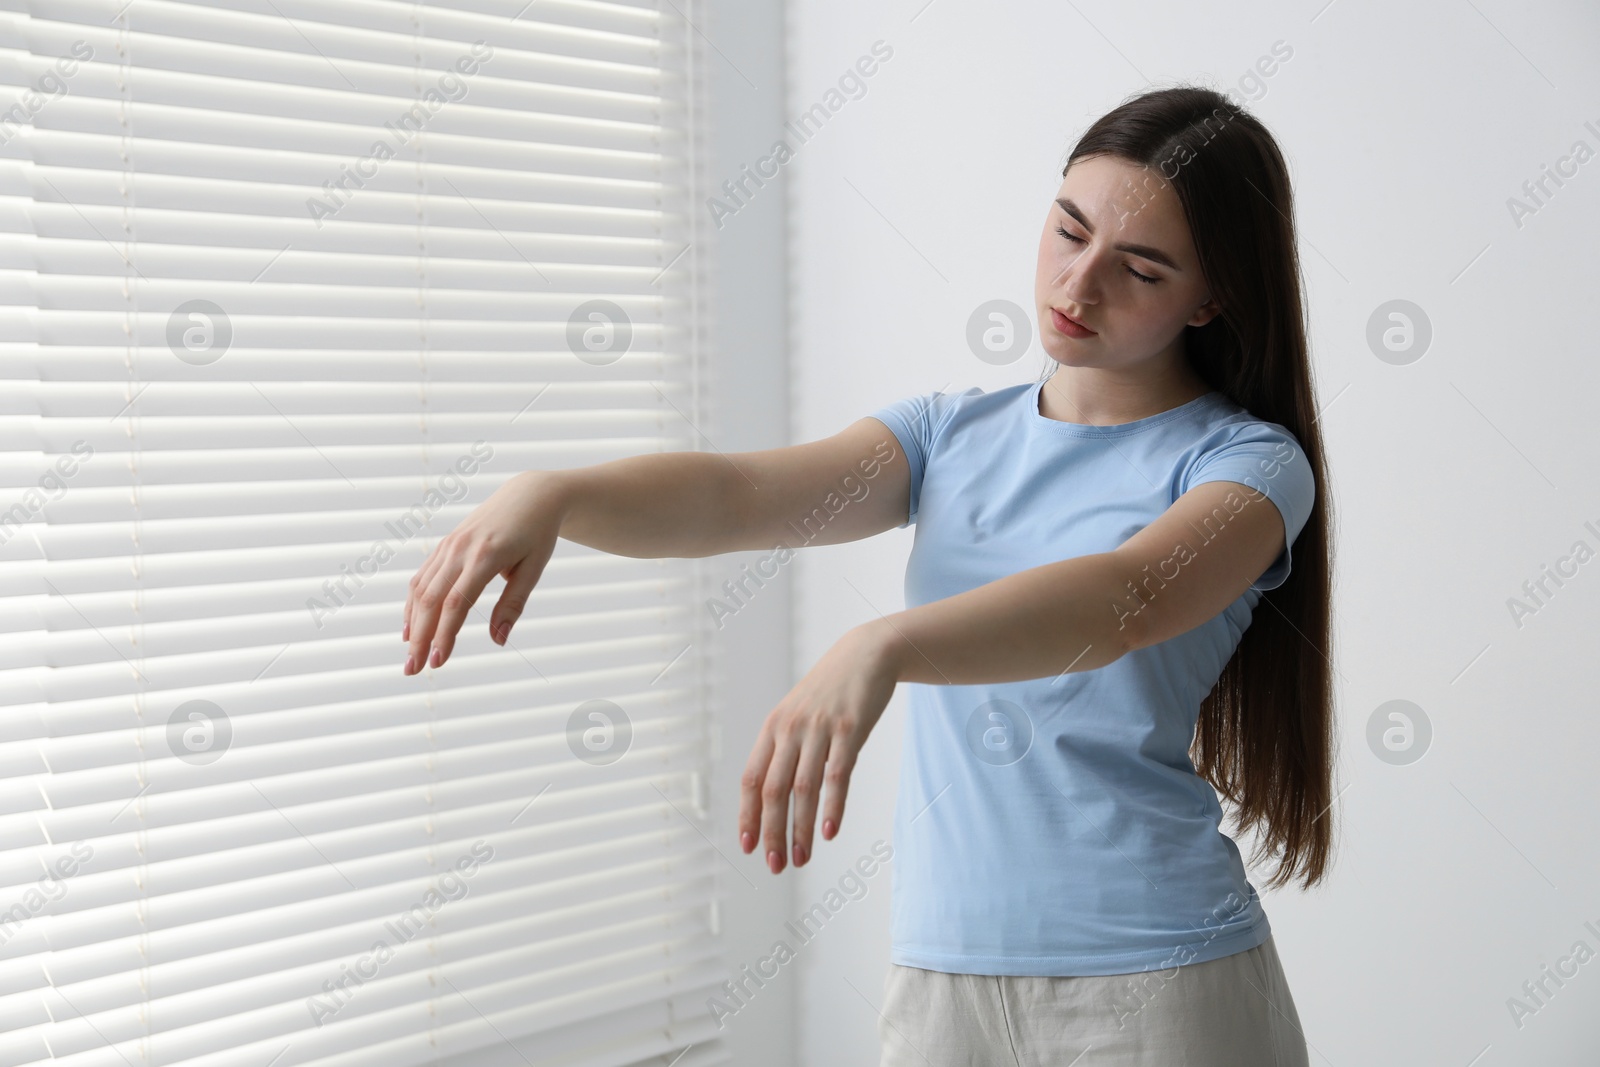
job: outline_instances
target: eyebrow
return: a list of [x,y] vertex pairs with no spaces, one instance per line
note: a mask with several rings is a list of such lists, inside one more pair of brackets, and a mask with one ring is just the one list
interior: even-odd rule
[[[1160,264],[1181,273],[1182,269],[1170,256],[1158,249],[1150,246],[1126,243],[1121,243],[1114,246],[1117,250],[1133,254]],[[1076,220],[1093,236],[1094,230],[1074,201],[1069,198],[1059,198],[1054,202]]]

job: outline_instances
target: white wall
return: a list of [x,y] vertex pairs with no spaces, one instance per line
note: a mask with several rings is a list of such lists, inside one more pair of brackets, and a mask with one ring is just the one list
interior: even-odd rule
[[[1264,898],[1316,1064],[1593,1065],[1600,1039],[1600,958],[1588,963],[1518,1028],[1506,1002],[1581,940],[1600,952],[1600,855],[1595,840],[1600,561],[1589,563],[1519,630],[1506,601],[1580,539],[1600,549],[1600,482],[1592,412],[1600,387],[1593,327],[1594,237],[1600,230],[1600,158],[1589,162],[1518,229],[1505,202],[1581,139],[1600,151],[1600,14],[1592,4],[1543,2],[1531,10],[1500,0],[1457,5],[1109,3],[806,0],[788,11],[789,117],[805,110],[880,38],[894,55],[797,155],[779,181],[789,201],[791,352],[795,441],[827,436],[885,401],[946,386],[995,388],[1037,377],[1045,357],[1037,343],[1014,365],[986,366],[966,349],[964,323],[978,303],[1004,296],[1030,309],[1036,241],[1074,135],[1132,90],[1198,78],[1227,90],[1280,40],[1293,49],[1252,108],[1280,138],[1296,183],[1314,357],[1339,526],[1335,646],[1340,724],[1341,849],[1332,882],[1316,892],[1278,891]],[[885,874],[800,952],[799,1063],[859,1067],[877,1063],[876,1012],[888,959],[889,882]],[[903,607],[901,578],[912,531],[803,554],[794,591],[797,677],[850,625]],[[869,740],[853,782],[842,834],[793,879],[797,914],[891,827],[904,701],[901,693]],[[1366,344],[1367,321],[1379,304],[1401,297],[1422,306],[1434,329],[1430,351],[1407,367],[1381,362]],[[1369,716],[1397,697],[1420,704],[1436,731],[1426,757],[1406,767],[1382,763],[1365,741]]]
[[[790,578],[785,573],[724,623],[713,637],[718,727],[710,794],[714,845],[720,850],[723,950],[731,981],[740,967],[766,956],[790,915],[795,880],[768,876],[758,856],[744,857],[737,847],[738,778],[766,713],[788,691],[792,671]],[[703,449],[735,452],[788,445],[791,407],[786,344],[786,202],[775,189],[711,232],[714,243],[711,312],[714,320]],[[784,119],[782,0],[714,0],[698,10],[710,114],[710,135],[705,170],[717,183],[764,147]],[[793,1067],[798,977],[784,972],[746,1001],[721,1032],[732,1063]],[[763,553],[738,553],[704,561],[716,588]]]

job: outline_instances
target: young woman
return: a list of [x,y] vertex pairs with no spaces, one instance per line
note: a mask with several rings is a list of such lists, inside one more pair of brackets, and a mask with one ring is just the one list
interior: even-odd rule
[[748,454],[668,453],[513,478],[442,541],[412,580],[402,638],[411,644],[405,673],[446,660],[469,607],[496,573],[508,580],[489,627],[501,644],[561,536],[619,555],[693,557],[778,544],[849,475],[862,487],[807,543],[838,543],[917,523],[905,584],[907,610],[862,624],[840,639],[767,717],[741,779],[740,843],[747,854],[760,845],[772,873],[809,861],[820,800],[823,839],[838,835],[852,765],[899,682],[911,686],[895,821],[891,964],[879,1028],[884,1065],[1150,1065],[1298,1067],[1308,1062],[1306,1043],[1264,911],[1233,841],[1222,832],[1219,793],[1234,806],[1238,831],[1258,830],[1258,855],[1279,855],[1270,886],[1323,880],[1331,857],[1330,549],[1325,475],[1308,359],[1287,167],[1261,123],[1211,90],[1184,87],[1141,94],[1100,118],[1072,150],[1040,238],[1034,298],[1052,374],[1034,384],[905,398],[821,442]]

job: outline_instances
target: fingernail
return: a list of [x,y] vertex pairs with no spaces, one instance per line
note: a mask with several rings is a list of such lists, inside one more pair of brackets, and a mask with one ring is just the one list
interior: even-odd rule
[[441,663],[441,654],[439,648],[436,646],[431,649],[429,663],[432,668],[438,668]]
[[779,873],[781,862],[781,857],[778,851],[774,850],[770,850],[767,857],[769,868],[773,874]]
[[831,840],[836,831],[836,827],[832,819],[825,819],[822,828],[825,839]]
[[407,675],[413,673],[415,666],[415,660],[414,655],[408,654],[404,667],[403,673]]
[[807,855],[805,848],[800,843],[795,843],[793,847],[794,862],[796,866],[803,866],[806,861]]
[[754,838],[752,833],[746,831],[741,834],[740,842],[742,850],[747,854],[754,848]]
[[402,635],[402,640],[405,641],[409,639],[409,622],[408,620],[403,624]]

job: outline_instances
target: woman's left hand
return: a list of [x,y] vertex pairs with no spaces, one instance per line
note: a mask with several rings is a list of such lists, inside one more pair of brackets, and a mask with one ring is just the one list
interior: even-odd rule
[[892,628],[882,621],[854,628],[834,644],[768,716],[758,736],[741,779],[741,800],[738,824],[742,851],[750,854],[759,836],[773,874],[783,870],[789,795],[793,792],[793,862],[798,868],[810,858],[819,791],[826,784],[822,829],[824,840],[836,836],[841,823],[849,779],[858,753],[890,700],[898,680],[890,656]]

